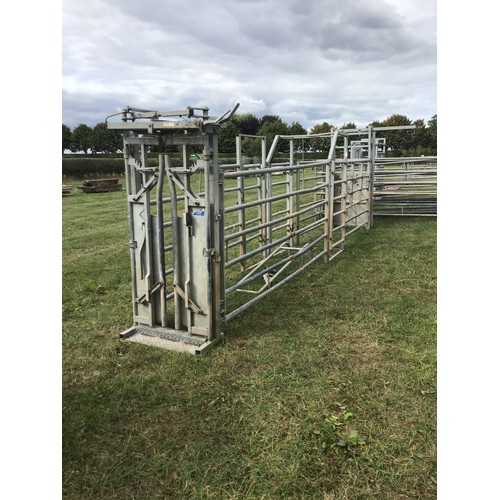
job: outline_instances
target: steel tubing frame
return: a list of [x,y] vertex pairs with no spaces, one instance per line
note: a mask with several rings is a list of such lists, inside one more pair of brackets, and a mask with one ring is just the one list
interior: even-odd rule
[[[122,123],[108,124],[108,128],[123,131],[129,224],[134,326],[121,334],[122,338],[194,354],[203,352],[223,338],[222,325],[287,283],[318,260],[330,262],[342,253],[348,237],[361,228],[369,229],[373,226],[374,200],[385,191],[385,200],[394,198],[391,188],[405,189],[405,195],[420,194],[420,209],[432,204],[425,197],[434,192],[417,188],[435,184],[435,168],[427,159],[375,159],[379,142],[374,133],[383,129],[370,127],[353,131],[332,130],[324,134],[276,136],[267,153],[266,137],[241,135],[236,138],[236,164],[219,165],[217,143],[220,126],[233,115],[237,107],[214,120],[208,116],[208,109],[200,108],[202,115],[194,115],[195,107],[185,110],[189,118],[203,118],[197,121],[167,121],[160,118],[174,116],[177,112],[146,112],[129,108],[123,111]],[[309,161],[297,160],[295,154],[297,141],[316,137],[330,141],[327,158]],[[149,167],[147,149],[152,145],[159,145],[159,135],[165,136],[165,144],[181,146],[182,167],[173,166],[168,155],[160,154],[158,167]],[[244,137],[260,142],[261,161],[244,165],[242,150]],[[288,141],[289,161],[273,161],[280,141]],[[204,149],[191,166],[187,148],[192,145]],[[350,145],[350,140],[363,135],[367,138],[358,145]],[[165,180],[169,189],[168,195],[163,195]],[[368,156],[351,158],[353,150],[359,156]],[[137,121],[149,117],[149,123]],[[344,145],[336,144],[340,137]]]
[[391,158],[377,159],[374,164],[373,196],[374,208],[374,214],[378,215],[405,216],[437,216],[437,157],[418,157],[406,158]]
[[[236,213],[240,221],[244,219],[243,212],[249,209],[259,207],[259,212],[264,214],[265,220],[258,219],[255,225],[236,223],[226,227],[225,240],[228,249],[233,249],[232,255],[226,252],[225,272],[240,263],[240,272],[230,281],[230,273],[226,274],[226,307],[224,319],[227,322],[307,268],[311,263],[321,258],[328,263],[343,252],[346,238],[360,228],[370,228],[372,224],[370,196],[373,178],[373,157],[352,159],[348,158],[335,159],[336,143],[341,132],[333,129],[330,133],[316,135],[331,141],[327,159],[308,161],[294,161],[295,140],[302,136],[276,136],[265,159],[259,168],[245,167],[240,164],[232,165],[232,169],[222,169],[226,194],[232,191],[227,183],[237,180],[239,192],[237,202],[224,208],[225,218]],[[279,140],[287,140],[289,144],[289,162],[273,162]],[[239,302],[232,310],[227,298],[237,292],[245,292],[254,295],[249,301]],[[250,235],[256,233],[260,237],[258,246],[246,247],[251,240]],[[239,254],[234,253],[236,244],[228,245],[229,241],[242,241],[246,237],[245,242],[239,246]],[[237,139],[237,160],[241,158],[241,139]],[[263,286],[251,288],[260,277],[264,279]],[[285,258],[279,259],[278,253],[288,252]],[[341,237],[334,237],[338,230]],[[251,179],[249,187],[244,186]],[[310,139],[317,136],[304,136]],[[374,135],[368,130],[369,137]],[[295,268],[290,267],[293,261]]]

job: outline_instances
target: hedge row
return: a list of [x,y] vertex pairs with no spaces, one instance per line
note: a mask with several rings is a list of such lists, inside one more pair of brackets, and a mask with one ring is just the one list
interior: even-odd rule
[[[118,175],[125,175],[124,162],[123,157],[119,158],[91,158],[87,157],[83,158],[67,157],[62,159],[62,175],[66,177],[79,178],[97,177],[101,176]],[[158,155],[152,156],[148,159],[148,166],[158,166]],[[237,160],[234,158],[227,158],[221,161],[224,163],[233,163]],[[173,164],[179,163],[180,159],[173,157]]]
[[[63,157],[62,162],[62,176],[79,179],[88,178],[94,178],[102,176],[118,176],[125,175],[124,162],[123,157],[119,157],[115,158],[111,157],[102,158],[84,157]],[[158,155],[151,155],[147,162],[149,166],[158,166]],[[231,157],[220,157],[220,163],[235,163],[237,158]],[[286,161],[287,155],[276,157],[274,161]],[[180,161],[178,157],[173,157],[173,164]],[[321,154],[314,154],[313,157],[321,157]],[[311,155],[307,155],[310,160]],[[259,161],[257,157],[254,161]]]
[[92,176],[109,175],[123,175],[125,174],[123,158],[62,158],[62,176],[81,178]]

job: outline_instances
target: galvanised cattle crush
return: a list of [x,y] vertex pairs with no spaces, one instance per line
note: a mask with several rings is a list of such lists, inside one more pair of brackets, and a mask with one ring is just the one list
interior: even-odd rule
[[[392,170],[391,182],[402,168],[390,166],[391,160],[383,158],[384,140],[375,136],[378,131],[410,127],[371,127],[354,130],[333,129],[326,134],[276,136],[267,153],[266,137],[260,136],[237,136],[236,141],[236,164],[220,165],[218,155],[218,131],[236,112],[238,105],[218,118],[209,117],[207,108],[190,108],[174,111],[160,112],[125,108],[119,114],[122,121],[106,121],[108,128],[123,132],[132,284],[133,326],[121,334],[122,339],[199,355],[223,339],[223,325],[321,259],[330,262],[341,253],[348,237],[361,228],[369,229],[373,224],[374,207],[385,194],[387,185],[374,182]],[[327,159],[309,161],[300,158],[301,143],[312,138],[326,142],[329,148]],[[159,154],[158,166],[148,165],[148,148],[160,144],[160,136],[164,145],[181,146],[181,162],[175,163],[168,154]],[[242,138],[260,143],[261,154],[256,163],[245,163],[242,153]],[[279,144],[288,143],[287,161],[274,161]],[[201,153],[190,154],[191,146],[197,146]]]

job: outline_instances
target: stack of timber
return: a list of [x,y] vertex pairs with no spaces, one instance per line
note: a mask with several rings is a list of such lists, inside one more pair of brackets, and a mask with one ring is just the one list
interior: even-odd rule
[[72,194],[72,190],[73,186],[71,185],[62,185],[62,196],[68,196]]
[[81,190],[85,193],[100,193],[105,192],[118,191],[122,189],[122,185],[118,183],[119,179],[115,178],[110,178],[106,179],[101,179],[87,180],[83,181],[83,185],[77,188]]

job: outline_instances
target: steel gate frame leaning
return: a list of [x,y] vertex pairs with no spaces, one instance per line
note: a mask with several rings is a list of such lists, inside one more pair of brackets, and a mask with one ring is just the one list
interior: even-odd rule
[[[370,229],[373,224],[375,174],[379,153],[383,148],[383,139],[375,137],[377,131],[415,128],[411,126],[395,127],[374,127],[352,130],[333,129],[324,134],[276,136],[267,155],[265,137],[240,135],[236,137],[236,164],[219,165],[217,140],[220,127],[234,115],[238,105],[217,118],[210,118],[207,107],[161,112],[127,108],[106,118],[107,128],[123,132],[129,230],[129,240],[132,283],[133,326],[120,334],[122,339],[193,354],[202,354],[223,339],[222,325],[288,282],[319,259],[329,262],[343,252],[346,239],[360,228]],[[295,159],[296,142],[313,138],[330,141],[327,159],[308,161]],[[147,151],[150,146],[160,144],[161,137],[164,144],[182,146],[182,165],[172,165],[169,154],[160,154],[158,166],[149,166]],[[261,160],[257,163],[244,165],[242,151],[242,137],[261,142]],[[279,141],[289,141],[289,161],[273,162]],[[204,148],[201,155],[188,160],[188,147],[194,145]],[[121,122],[112,122],[107,119],[120,115]],[[170,195],[164,196],[165,179]],[[165,218],[169,205],[172,220]],[[236,199],[234,204],[224,204],[232,197]],[[170,235],[172,241],[165,244],[166,235]]]

